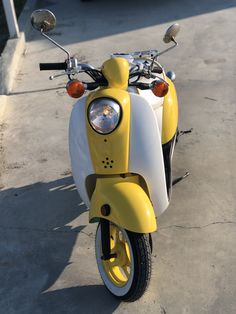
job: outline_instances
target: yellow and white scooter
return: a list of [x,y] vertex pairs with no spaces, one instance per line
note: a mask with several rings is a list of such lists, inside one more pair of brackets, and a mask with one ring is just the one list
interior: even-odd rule
[[[32,13],[31,20],[33,27],[39,30],[41,34],[67,53],[67,58],[65,62],[40,64],[40,70],[66,70],[62,75],[68,75],[69,79],[66,88],[69,95],[79,99],[73,108],[70,121],[69,140],[72,172],[76,186],[82,199],[89,209],[89,222],[98,222],[95,245],[97,263],[100,274],[105,285],[111,293],[122,300],[133,301],[141,297],[147,288],[151,274],[151,260],[152,244],[151,233],[157,230],[156,216],[160,215],[168,206],[172,187],[171,162],[178,131],[178,106],[176,92],[173,82],[174,72],[165,73],[163,68],[157,61],[157,57],[178,45],[174,39],[179,30],[179,24],[174,24],[168,29],[164,37],[165,43],[174,42],[172,46],[161,52],[155,50],[134,52],[129,54],[113,54],[109,60],[105,61],[100,69],[96,69],[87,64],[81,64],[64,49],[45,34],[55,26],[56,20],[52,12],[45,10],[37,10]],[[77,79],[78,73],[86,73],[92,78],[92,82],[82,82]],[[87,96],[83,96],[85,90],[91,91]]]

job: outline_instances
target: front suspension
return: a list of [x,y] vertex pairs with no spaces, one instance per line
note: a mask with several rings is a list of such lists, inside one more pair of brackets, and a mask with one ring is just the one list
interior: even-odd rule
[[110,222],[107,220],[102,218],[100,219],[101,231],[101,235],[102,249],[102,253],[103,255],[101,257],[102,260],[109,260],[109,259],[117,257],[117,254],[115,253],[111,253],[110,240]]

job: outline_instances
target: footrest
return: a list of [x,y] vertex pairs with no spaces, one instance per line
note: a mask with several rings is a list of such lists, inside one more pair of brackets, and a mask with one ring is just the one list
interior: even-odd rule
[[172,186],[173,186],[181,181],[189,176],[190,174],[191,173],[187,172],[183,175],[184,176],[178,177],[172,181]]
[[187,134],[192,133],[193,129],[194,128],[189,128],[191,129],[178,131],[177,136],[177,141],[176,139],[177,143],[180,136],[181,137],[183,135]]

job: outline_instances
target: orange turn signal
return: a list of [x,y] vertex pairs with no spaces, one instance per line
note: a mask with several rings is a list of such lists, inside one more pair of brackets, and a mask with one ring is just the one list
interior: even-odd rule
[[163,97],[168,93],[168,89],[169,89],[168,83],[167,83],[164,81],[157,81],[152,89],[153,94],[158,97]]
[[80,97],[84,94],[85,90],[85,86],[84,85],[81,81],[74,79],[67,82],[66,88],[68,95],[74,98],[78,98]]

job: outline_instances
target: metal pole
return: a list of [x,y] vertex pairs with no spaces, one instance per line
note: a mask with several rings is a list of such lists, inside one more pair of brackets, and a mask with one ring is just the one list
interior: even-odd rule
[[19,37],[19,29],[15,12],[15,8],[14,5],[13,0],[3,0],[3,4],[5,12],[6,19],[7,21],[10,38],[14,38]]

